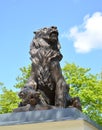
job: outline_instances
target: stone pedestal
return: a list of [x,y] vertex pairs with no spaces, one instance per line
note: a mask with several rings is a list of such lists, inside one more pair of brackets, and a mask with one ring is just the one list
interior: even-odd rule
[[1,114],[0,117],[0,130],[35,130],[33,129],[38,130],[102,130],[102,127],[97,125],[86,116],[80,112],[80,111],[75,108],[68,108],[66,109],[59,109],[51,110],[35,111],[23,112],[15,113]]

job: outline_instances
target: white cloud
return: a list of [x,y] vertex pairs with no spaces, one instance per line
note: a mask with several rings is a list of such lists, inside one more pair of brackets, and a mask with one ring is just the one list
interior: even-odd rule
[[72,39],[73,39],[74,43],[74,45],[76,52],[82,53],[86,53],[92,51],[94,49],[102,49],[102,14],[101,12],[97,12],[95,13],[91,16],[88,15],[84,17],[84,19],[83,23],[79,26],[72,27],[70,30],[70,32],[68,36]]

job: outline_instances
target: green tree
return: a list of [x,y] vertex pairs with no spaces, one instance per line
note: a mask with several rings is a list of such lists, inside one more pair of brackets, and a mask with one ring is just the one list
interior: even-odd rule
[[[13,91],[14,90],[10,90],[6,88],[3,84],[3,83],[0,82],[0,87],[1,85],[0,91],[1,89],[0,100],[0,113],[7,113],[12,112],[13,109],[18,107],[18,105],[20,101],[19,96],[18,98],[18,93]],[[22,75],[20,75],[16,78],[17,82],[14,86],[15,89],[16,87],[19,91],[19,88],[22,88],[26,82],[30,75],[31,67],[29,64],[28,67],[24,67],[20,68],[21,74]]]
[[[83,114],[84,113],[89,116],[92,120],[96,121],[98,124],[102,124],[102,88],[102,79],[100,75],[94,75],[90,73],[89,74],[90,70],[89,68],[83,68],[78,66],[74,64],[72,64],[66,63],[66,64],[62,70],[63,70],[63,74],[67,83],[70,84],[70,94],[72,97],[77,96],[79,96],[80,97],[83,110]],[[0,94],[0,113],[5,113],[13,111],[11,110],[15,108],[16,108],[18,104],[20,101],[18,97],[16,92],[14,92],[11,90],[9,90],[4,87],[2,87],[2,94]],[[14,86],[15,88],[19,88],[23,87],[30,75],[31,68],[30,64],[28,67],[24,67],[20,68],[21,73],[22,74],[18,76],[16,80],[17,80],[17,82]],[[3,85],[2,82],[1,85]]]
[[0,86],[3,86],[3,84],[4,83],[0,82]]
[[8,90],[6,87],[2,87],[1,89],[2,91],[0,95],[0,112],[1,114],[6,113],[12,112],[12,111],[15,107],[16,109],[20,100],[18,96],[17,97],[17,92],[13,92],[12,90]]
[[67,83],[70,84],[70,95],[73,96],[78,96],[80,97],[83,110],[83,112],[87,115],[93,120],[97,122],[98,124],[102,124],[102,81],[99,77],[99,75],[94,75],[89,73],[90,69],[88,68],[84,68],[77,66],[76,65],[72,63],[72,64],[67,63],[64,67],[63,69],[63,73],[65,77]]
[[22,88],[25,84],[30,76],[31,69],[31,65],[26,66],[28,67],[24,67],[20,68],[21,74],[19,76],[18,75],[16,79],[17,83],[13,86],[16,88]]

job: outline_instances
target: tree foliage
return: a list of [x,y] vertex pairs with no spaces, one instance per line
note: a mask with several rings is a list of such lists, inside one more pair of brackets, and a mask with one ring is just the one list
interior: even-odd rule
[[[12,112],[13,109],[18,107],[18,105],[20,101],[19,96],[18,98],[18,93],[13,91],[14,90],[9,90],[5,87],[4,87],[3,83],[0,82],[1,89],[0,100],[0,113],[5,113]],[[22,75],[17,76],[16,81],[18,82],[14,85],[15,86],[13,87],[18,89],[23,87],[30,75],[31,67],[29,64],[28,67],[24,67],[20,68],[21,74]]]
[[22,88],[25,84],[30,76],[31,69],[31,65],[28,65],[28,67],[24,67],[20,68],[21,74],[22,75],[17,76],[16,81],[18,82],[13,86],[16,88]]
[[93,75],[89,73],[90,69],[88,67],[88,69],[77,66],[74,64],[68,64],[68,63],[64,66],[63,71],[63,73],[65,77],[67,83],[70,84],[70,95],[73,96],[78,96],[80,97],[83,110],[84,113],[88,115],[91,119],[95,121],[99,124],[102,124],[102,79],[100,79],[99,75]]
[[20,100],[17,95],[17,93],[12,91],[13,90],[9,90],[5,87],[0,88],[2,89],[2,93],[0,95],[0,112],[1,114],[6,113],[13,112],[11,111],[15,108],[17,108],[18,104],[18,103]]
[[[13,109],[18,107],[18,105],[20,101],[19,96],[18,98],[18,93],[13,91],[14,90],[9,90],[3,85],[4,84],[0,82],[1,89],[0,100],[0,113],[7,113],[12,112]],[[15,86],[13,87],[18,89],[23,87],[30,75],[31,67],[29,64],[28,67],[24,67],[20,68],[21,74],[22,75],[19,75],[16,79],[17,83],[14,85]]]
[[[99,75],[94,75],[90,73],[90,68],[83,68],[76,65],[72,63],[73,64],[66,63],[66,64],[62,70],[63,70],[63,74],[67,83],[70,84],[70,94],[72,97],[77,96],[79,96],[80,97],[83,110],[83,114],[84,113],[89,116],[92,120],[96,121],[98,124],[102,124],[102,88],[102,78],[99,77]],[[2,83],[0,83],[1,89],[2,87],[2,92],[0,95],[0,113],[7,113],[12,111],[12,109],[17,108],[18,104],[20,101],[20,100],[17,95],[17,92],[15,92],[12,90],[8,90],[8,89],[4,87]],[[17,83],[13,86],[18,89],[23,87],[30,75],[31,68],[30,64],[28,67],[24,67],[20,68],[21,73],[22,74],[18,76],[16,80],[17,80]]]

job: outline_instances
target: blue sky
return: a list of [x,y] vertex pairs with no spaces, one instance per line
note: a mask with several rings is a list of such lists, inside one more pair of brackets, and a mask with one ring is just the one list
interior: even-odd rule
[[0,82],[3,82],[7,88],[13,89],[13,86],[16,82],[16,78],[20,73],[19,68],[26,66],[31,63],[30,59],[29,50],[30,43],[33,37],[33,32],[40,28],[47,27],[54,25],[58,27],[59,33],[59,39],[61,46],[61,51],[63,55],[63,59],[61,62],[61,66],[63,67],[66,61],[70,63],[74,63],[82,67],[91,68],[91,72],[95,74],[95,73],[99,73],[102,69],[102,59],[101,61],[102,53],[102,0],[0,0]]

